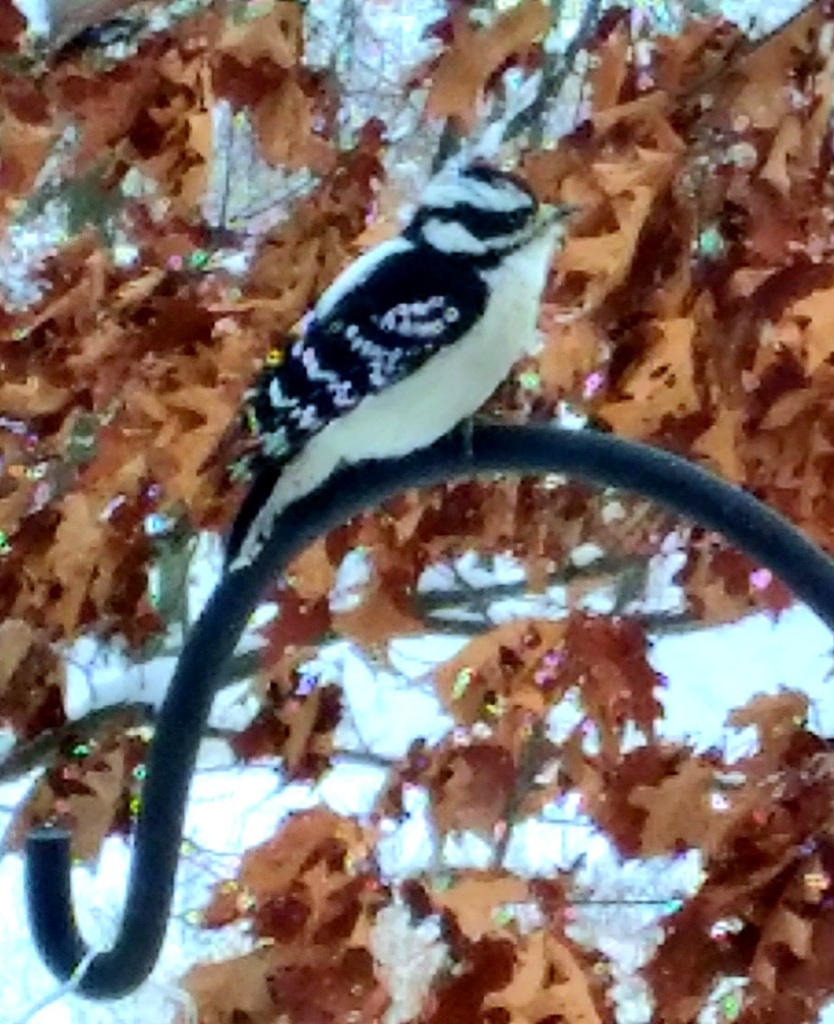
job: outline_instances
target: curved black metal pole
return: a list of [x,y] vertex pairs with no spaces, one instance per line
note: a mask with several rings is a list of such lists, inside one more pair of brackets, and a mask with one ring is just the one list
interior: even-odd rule
[[[187,639],[157,723],[149,758],[121,927],[114,947],[92,958],[75,991],[90,998],[114,998],[130,993],[147,978],[155,964],[166,930],[174,886],[185,804],[202,732],[225,665],[269,580],[311,541],[361,511],[373,507],[406,488],[496,472],[520,474],[561,473],[635,492],[725,535],[735,545],[779,576],[825,623],[834,629],[834,563],[789,523],[746,492],[682,458],[645,445],[594,432],[565,430],[542,426],[508,426],[477,423],[466,442],[455,432],[431,447],[395,462],[368,463],[343,470],[317,492],[284,512],[259,558],[251,566],[223,577]],[[71,897],[69,833],[61,829],[39,828],[29,836],[26,848],[26,892],[32,933],[43,960],[60,979],[68,980],[89,951],[75,923]]]

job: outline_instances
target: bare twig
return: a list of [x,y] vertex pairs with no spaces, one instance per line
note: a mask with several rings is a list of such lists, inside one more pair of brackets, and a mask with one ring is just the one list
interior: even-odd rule
[[619,616],[625,614],[630,605],[639,600],[646,592],[649,574],[649,560],[642,560],[634,564],[624,567],[616,579],[614,588],[615,592],[613,605],[610,612],[611,616]]
[[[542,78],[538,92],[531,104],[517,114],[508,124],[504,134],[505,140],[513,139],[525,131],[531,131],[530,146],[541,145],[545,113],[550,102],[557,99],[573,70],[577,57],[595,30],[602,5],[600,0],[589,0],[585,7],[579,27],[564,52],[547,54],[542,69]],[[560,4],[553,7],[558,13]]]
[[[42,732],[34,738],[12,748],[0,762],[0,782],[7,782],[21,777],[33,769],[50,767],[58,757],[60,751],[80,738],[88,739],[106,731],[135,728],[153,723],[157,712],[155,705],[144,702],[123,702],[94,709],[81,717],[65,723],[54,729]],[[230,664],[226,686],[251,677],[257,670],[260,659],[260,651],[252,651],[235,656]],[[213,735],[210,728],[205,735]]]
[[[715,623],[701,622],[692,618],[689,613],[656,613],[646,614],[635,612],[628,616],[640,624],[648,635],[659,636],[678,635],[715,628]],[[428,633],[465,637],[477,637],[497,624],[493,618],[467,619],[455,619],[439,614],[425,616],[423,620]]]
[[[526,578],[506,583],[496,583],[481,587],[469,583],[455,570],[455,575],[462,585],[453,588],[420,592],[414,598],[414,609],[421,615],[432,615],[443,609],[456,608],[476,600],[478,610],[486,612],[494,601],[520,597],[530,594],[530,586]],[[565,585],[590,577],[602,577],[626,572],[643,566],[646,560],[633,556],[607,555],[583,566],[570,563],[547,577],[546,587]]]
[[461,144],[461,136],[451,119],[447,119],[442,130],[432,161],[431,168],[431,174],[437,173],[449,159],[457,153]]
[[492,862],[494,868],[500,868],[504,862],[514,826],[517,820],[524,800],[530,792],[545,764],[554,754],[554,744],[547,738],[547,727],[543,719],[534,722],[522,746],[513,786],[508,798],[503,817],[505,827],[500,835],[493,851]]

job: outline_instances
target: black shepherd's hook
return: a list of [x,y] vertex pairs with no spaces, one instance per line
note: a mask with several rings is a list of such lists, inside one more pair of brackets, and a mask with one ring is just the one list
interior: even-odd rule
[[[779,576],[826,624],[834,628],[834,563],[790,524],[745,491],[670,453],[601,433],[558,429],[547,426],[511,426],[477,423],[464,441],[456,431],[429,448],[397,461],[364,464],[345,469],[314,494],[285,511],[259,557],[249,567],[224,576],[188,636],[158,719],[149,754],[121,928],[114,947],[93,957],[79,975],[75,991],[90,998],[116,998],[130,993],[148,977],[156,962],[167,927],[180,846],[185,804],[199,745],[213,697],[245,625],[270,580],[315,538],[409,487],[430,485],[490,473],[534,474],[561,473],[637,493],[726,536],[738,548]],[[76,925],[71,899],[69,834],[60,828],[39,828],[29,836],[26,847],[26,892],[32,932],[42,958],[63,982],[71,978],[89,953]]]

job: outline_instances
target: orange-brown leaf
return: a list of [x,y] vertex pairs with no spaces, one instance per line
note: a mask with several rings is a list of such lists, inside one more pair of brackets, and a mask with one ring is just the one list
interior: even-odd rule
[[8,382],[0,384],[0,414],[13,418],[25,418],[42,416],[57,412],[67,404],[71,396],[67,389],[53,384],[41,376],[32,375],[22,383]]
[[459,724],[472,725],[484,716],[486,696],[508,703],[521,702],[528,710],[542,712],[558,695],[537,684],[533,677],[534,670],[548,653],[560,647],[565,635],[565,623],[545,620],[519,619],[502,624],[469,641],[459,653],[438,667],[434,676],[436,692],[443,705]]
[[539,36],[548,30],[550,19],[549,8],[539,0],[523,0],[517,6],[502,14],[488,28],[476,29],[471,26],[465,8],[454,16],[454,36],[451,46],[441,57],[434,72],[433,79],[426,105],[427,114],[436,118],[456,117],[469,129],[474,124],[478,101],[491,75],[510,57],[528,50]]
[[181,984],[195,1001],[201,1020],[206,1024],[226,1024],[238,1018],[249,1020],[266,1021],[274,1012],[274,1007],[267,984],[267,977],[274,968],[275,949],[260,947],[242,956],[232,958],[221,962],[197,964],[183,976]]
[[31,626],[19,619],[7,619],[0,623],[0,695],[4,691],[21,663],[29,652],[35,640],[35,633]]
[[695,385],[693,361],[694,353],[695,322],[689,317],[657,322],[658,334],[648,355],[624,381],[623,388],[629,397],[626,401],[607,404],[602,407],[601,413],[617,432],[629,437],[644,437],[658,429],[665,416],[680,418],[700,409],[700,400]]
[[434,891],[433,903],[454,913],[458,924],[468,939],[477,940],[485,933],[501,930],[500,911],[505,904],[524,904],[530,900],[529,884],[526,880],[502,871],[473,871],[458,879],[450,888]]
[[69,493],[61,502],[62,517],[55,534],[55,539],[49,553],[48,564],[51,573],[60,585],[60,594],[55,598],[52,614],[60,624],[64,635],[72,637],[79,622],[83,604],[94,575],[104,569],[102,559],[106,526],[100,518],[101,505],[82,493]]
[[303,8],[291,0],[277,0],[265,14],[237,22],[232,19],[227,19],[218,43],[218,50],[234,56],[243,65],[251,66],[263,59],[281,68],[287,69],[294,66],[302,55],[304,39],[303,30]]
[[648,815],[644,825],[641,847],[641,854],[647,857],[677,852],[682,847],[706,847],[714,838],[717,825],[715,813],[712,808],[711,795],[715,780],[715,768],[694,758],[685,762],[677,773],[663,780],[657,787],[636,787],[629,797],[631,803],[646,810]]

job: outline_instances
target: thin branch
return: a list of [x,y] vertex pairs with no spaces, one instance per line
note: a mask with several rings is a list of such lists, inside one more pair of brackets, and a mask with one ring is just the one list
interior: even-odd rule
[[[18,779],[34,769],[51,767],[62,750],[82,739],[88,740],[107,731],[125,730],[153,723],[157,713],[155,705],[144,702],[122,702],[94,709],[79,718],[69,721],[54,729],[42,732],[32,739],[13,747],[0,762],[0,783]],[[260,651],[249,651],[236,656],[230,661],[227,677],[221,688],[252,677],[260,665]],[[209,727],[203,734],[209,737],[213,732]]]
[[[646,613],[634,612],[629,614],[629,618],[640,624],[646,633],[656,636],[682,635],[712,629],[717,624],[693,619],[689,612],[667,613]],[[428,633],[464,637],[476,637],[499,624],[492,617],[476,619],[457,619],[432,613],[423,619]],[[618,614],[613,610],[606,615]],[[739,622],[744,621],[743,617],[735,621]],[[751,610],[751,615],[756,614]]]
[[549,759],[553,757],[555,746],[548,738],[546,723],[541,719],[533,724],[521,747],[515,778],[503,813],[504,829],[495,846],[492,857],[492,862],[494,869],[503,866],[510,840],[523,803],[533,787],[536,779]]
[[435,174],[439,172],[448,160],[458,152],[462,141],[460,133],[449,117],[444,124],[431,164],[431,173]]
[[[481,587],[472,584],[461,577],[455,568],[455,575],[462,585],[457,587],[418,592],[414,598],[414,609],[421,615],[433,615],[444,609],[449,609],[476,600],[480,611],[483,606],[485,612],[493,602],[525,596],[532,593],[526,577],[515,581],[491,584]],[[629,555],[605,555],[584,566],[570,563],[547,576],[546,588],[569,584],[589,577],[613,575],[645,565],[645,559]]]
[[[540,136],[543,130],[544,117],[549,103],[558,98],[568,79],[573,72],[577,57],[592,35],[596,27],[602,5],[601,0],[588,0],[578,29],[563,53],[551,53],[546,55],[542,71],[542,80],[537,94],[531,104],[517,114],[508,124],[504,134],[506,140],[513,139],[526,130],[535,131]],[[531,147],[540,144],[542,138],[530,139]],[[558,3],[554,9],[559,10]]]
[[[137,701],[113,704],[95,709],[80,717],[57,728],[40,734],[33,739],[13,748],[0,763],[0,783],[13,781],[38,768],[43,769],[51,766],[63,750],[74,744],[110,733],[143,727],[153,727],[160,711],[155,704]],[[335,747],[332,752],[332,759],[355,764],[388,769],[396,765],[400,759],[377,754],[364,745],[360,748],[348,747]],[[201,738],[221,740],[230,744],[240,735],[240,730],[206,724]],[[245,655],[240,658],[242,664],[249,656]],[[253,673],[249,672],[240,677],[246,678]]]

